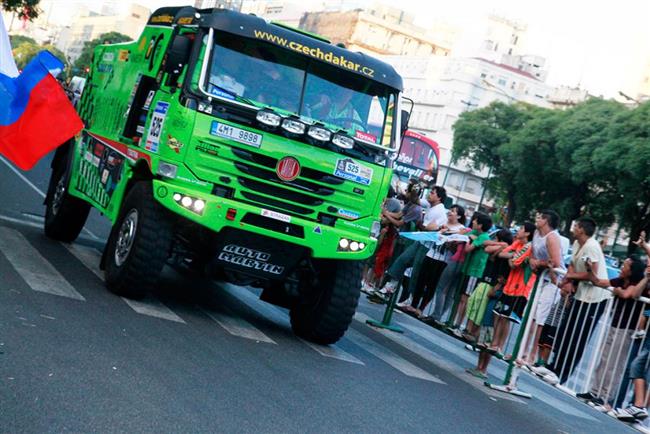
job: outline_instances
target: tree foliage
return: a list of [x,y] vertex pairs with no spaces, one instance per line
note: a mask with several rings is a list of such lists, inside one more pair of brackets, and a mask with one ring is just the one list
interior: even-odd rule
[[38,7],[40,0],[0,0],[0,7],[4,10],[10,12],[16,13],[20,19],[26,19],[31,21],[39,16],[40,10]]
[[132,41],[129,36],[116,32],[110,32],[101,35],[97,38],[90,41],[86,41],[79,57],[73,64],[73,73],[76,75],[86,76],[86,68],[90,68],[94,49],[99,45],[123,42]]
[[47,50],[49,51],[67,65],[65,55],[59,50],[51,45],[40,45],[34,42],[25,41],[13,49],[13,55],[17,66],[19,70],[22,70],[40,51]]
[[27,36],[19,35],[9,35],[11,45],[14,49],[21,45],[21,44],[26,43],[37,44],[37,42],[32,38]]
[[520,104],[493,103],[487,107],[462,114],[454,127],[453,161],[466,158],[474,169],[491,168],[490,193],[497,202],[508,206],[508,218],[520,220],[530,218],[532,213],[538,208],[553,208],[561,215],[567,231],[572,220],[587,213],[603,226],[617,221],[630,232],[633,239],[642,229],[650,234],[650,101],[632,109],[613,101],[592,98],[566,111],[535,108]]

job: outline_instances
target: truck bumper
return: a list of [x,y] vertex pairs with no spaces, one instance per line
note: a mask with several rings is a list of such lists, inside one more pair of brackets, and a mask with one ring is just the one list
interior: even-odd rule
[[[377,241],[364,231],[338,226],[346,223],[337,222],[337,226],[333,227],[297,217],[274,212],[226,198],[213,195],[163,180],[153,180],[153,190],[155,199],[165,207],[174,213],[199,224],[217,233],[226,228],[233,228],[280,240],[306,248],[311,252],[310,256],[314,258],[331,259],[364,260],[371,256],[375,249]],[[179,195],[202,200],[205,204],[201,212],[194,211],[191,206],[187,207],[174,198]],[[341,238],[363,244],[363,248],[356,251],[342,251],[339,245]],[[370,227],[372,218],[355,220],[356,227]]]

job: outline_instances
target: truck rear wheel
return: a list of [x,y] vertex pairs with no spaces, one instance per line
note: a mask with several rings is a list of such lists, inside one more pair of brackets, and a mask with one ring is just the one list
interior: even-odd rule
[[108,289],[118,295],[133,298],[141,298],[151,291],[158,280],[169,254],[172,241],[172,223],[167,211],[158,203],[153,198],[151,186],[148,182],[140,182],[131,189],[126,197],[119,216],[111,231],[106,248],[105,257],[105,278]]
[[65,242],[72,242],[77,238],[84,226],[90,210],[90,205],[84,201],[68,194],[68,180],[66,164],[63,162],[53,167],[49,183],[48,192],[45,201],[46,208],[44,224],[44,231],[46,236],[55,240]]
[[317,275],[312,283],[303,282],[307,286],[302,292],[300,300],[290,310],[291,325],[296,335],[312,342],[320,344],[331,344],[336,342],[342,337],[352,321],[359,300],[362,265],[362,261],[339,261],[329,260],[316,263]]

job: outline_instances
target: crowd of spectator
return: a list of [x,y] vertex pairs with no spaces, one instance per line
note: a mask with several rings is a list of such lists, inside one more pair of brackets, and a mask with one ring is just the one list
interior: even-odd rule
[[[371,301],[385,304],[393,294],[399,294],[398,309],[463,340],[468,348],[478,352],[477,366],[465,369],[471,375],[487,380],[487,369],[493,357],[509,361],[553,384],[565,384],[576,372],[602,318],[606,323],[593,372],[587,385],[576,396],[599,410],[626,421],[639,421],[647,418],[650,344],[645,338],[646,318],[650,313],[638,298],[648,295],[650,264],[634,254],[624,261],[618,277],[608,278],[604,253],[596,237],[596,221],[584,215],[573,222],[571,233],[573,244],[558,231],[560,216],[552,210],[542,209],[535,213],[534,222],[526,221],[505,228],[496,226],[488,214],[478,211],[469,216],[461,205],[455,204],[446,208],[447,196],[444,187],[433,187],[426,192],[414,181],[404,190],[385,200],[381,216],[382,229],[376,254],[368,263],[362,282],[362,289]],[[517,354],[506,354],[506,345],[514,328],[526,340]],[[426,241],[411,240],[400,232],[437,232]],[[643,232],[636,244],[650,257],[650,247]],[[627,394],[631,382],[633,395]]]

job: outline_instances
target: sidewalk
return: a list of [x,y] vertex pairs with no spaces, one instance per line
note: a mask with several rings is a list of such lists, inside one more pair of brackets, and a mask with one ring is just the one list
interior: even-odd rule
[[[633,427],[597,411],[526,371],[520,371],[518,388],[533,395],[532,399],[522,398],[490,389],[484,385],[482,380],[476,378],[465,372],[466,368],[476,367],[478,353],[465,348],[466,343],[395,309],[391,324],[399,326],[404,330],[403,334],[371,327],[376,331],[391,341],[438,367],[471,386],[478,392],[486,395],[493,400],[505,400],[539,409],[543,414],[564,420],[571,418],[582,427],[597,427],[605,432],[639,432],[633,428],[643,429],[639,426]],[[370,303],[362,293],[355,319],[364,325],[367,318],[381,320],[386,306]],[[502,384],[507,368],[507,362],[494,358],[488,370],[489,381],[495,384]],[[583,432],[593,432],[588,429]]]

